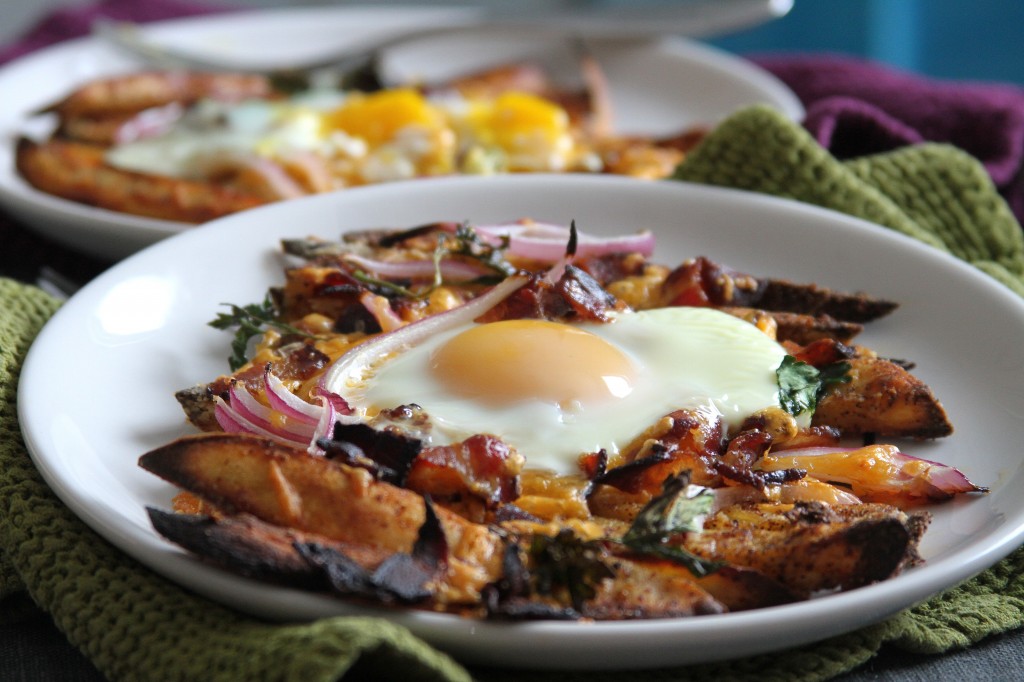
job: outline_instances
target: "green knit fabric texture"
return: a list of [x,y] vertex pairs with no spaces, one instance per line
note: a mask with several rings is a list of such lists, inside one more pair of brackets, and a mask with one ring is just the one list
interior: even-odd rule
[[[23,616],[24,594],[48,614],[71,641],[111,680],[300,680],[385,679],[462,681],[549,680],[612,682],[641,678],[653,682],[674,680],[715,681],[741,680],[809,682],[830,679],[869,660],[884,643],[920,653],[937,653],[968,646],[989,635],[1024,626],[1024,550],[1019,550],[982,574],[884,622],[848,634],[786,652],[681,668],[611,673],[562,673],[466,668],[385,619],[338,617],[302,624],[267,623],[200,598],[159,577],[101,539],[71,513],[48,488],[30,460],[19,433],[16,411],[16,392],[20,365],[35,335],[60,304],[36,288],[0,278],[0,619],[7,621]],[[1024,295],[1024,236],[977,161],[950,146],[924,145],[845,163],[836,161],[798,126],[770,109],[757,107],[740,111],[722,123],[677,171],[677,179],[739,188],[798,199],[871,220],[941,248],[969,262]]]

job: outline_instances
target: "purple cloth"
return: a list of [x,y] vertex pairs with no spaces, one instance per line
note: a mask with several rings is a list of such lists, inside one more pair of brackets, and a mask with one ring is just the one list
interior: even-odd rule
[[980,160],[1019,220],[1024,221],[1024,89],[1013,85],[928,79],[865,60],[831,55],[755,56],[752,60],[774,74],[790,87],[804,104],[806,111],[805,126],[819,142],[839,158],[849,158],[891,150],[901,146],[927,141],[948,143],[957,146]]
[[44,17],[19,40],[0,49],[0,65],[36,50],[69,39],[88,35],[93,21],[102,18],[142,23],[166,19],[215,13],[225,10],[206,3],[193,3],[186,0],[104,0],[97,3],[60,9]]

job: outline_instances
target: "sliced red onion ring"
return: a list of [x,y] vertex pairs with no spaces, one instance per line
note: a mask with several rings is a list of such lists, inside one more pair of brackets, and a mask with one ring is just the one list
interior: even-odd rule
[[389,332],[405,325],[405,322],[394,312],[387,298],[374,294],[369,291],[363,291],[360,295],[359,300],[367,311],[371,313],[383,332]]
[[312,424],[305,421],[297,421],[285,415],[265,406],[249,393],[239,382],[235,382],[229,390],[230,406],[234,413],[249,422],[265,430],[287,438],[296,437],[308,439],[312,431]]
[[286,417],[305,424],[316,424],[319,420],[324,409],[306,402],[288,390],[282,381],[268,370],[264,376],[267,397],[271,408],[281,413]]
[[872,445],[859,448],[819,447],[779,451],[763,457],[758,463],[758,468],[768,471],[792,468],[805,469],[812,478],[851,485],[854,493],[860,496],[876,494],[887,495],[899,495],[936,500],[947,499],[961,493],[986,491],[986,488],[975,485],[962,472],[951,466],[905,454],[893,445]]
[[309,441],[299,436],[277,429],[268,429],[251,421],[241,414],[219,396],[215,396],[215,402],[214,415],[219,425],[228,433],[248,433],[263,436],[287,445],[306,447]]
[[126,121],[118,128],[115,134],[115,143],[121,145],[162,135],[172,129],[173,125],[181,118],[184,112],[184,107],[177,101],[172,103],[143,110]]
[[322,391],[336,394],[347,400],[351,387],[360,381],[366,369],[381,359],[403,349],[414,345],[434,334],[472,321],[489,310],[525,284],[530,279],[522,274],[507,278],[480,296],[452,309],[439,314],[426,317],[390,332],[380,334],[365,341],[342,355],[322,376],[319,384]]
[[[510,239],[507,254],[542,262],[555,263],[563,258],[570,233],[569,228],[545,223],[528,222],[499,225],[474,226],[475,232],[496,245],[504,235]],[[636,252],[649,257],[653,252],[655,239],[651,232],[645,231],[639,233],[605,238],[593,236],[578,231],[576,257],[588,257],[623,252]]]
[[316,443],[322,438],[330,438],[333,434],[334,424],[338,421],[339,415],[335,401],[325,395],[321,395],[322,412],[319,420],[315,428],[313,436],[308,446],[307,451],[311,454],[324,454],[324,452]]
[[266,391],[271,408],[264,406],[237,382],[229,390],[230,404],[219,397],[215,398],[215,418],[225,431],[235,433],[249,433],[264,436],[289,445],[305,447],[312,454],[324,454],[316,443],[320,438],[332,436],[334,425],[340,414],[348,414],[350,410],[346,402],[340,396],[317,389],[319,406],[308,403],[291,393],[280,379],[268,371],[265,375]]
[[[342,259],[369,273],[385,278],[420,280],[432,280],[436,274],[434,260],[413,260],[394,262],[375,260],[352,254],[346,254]],[[443,279],[449,282],[461,282],[470,281],[493,272],[481,264],[453,259],[442,259],[437,267]]]

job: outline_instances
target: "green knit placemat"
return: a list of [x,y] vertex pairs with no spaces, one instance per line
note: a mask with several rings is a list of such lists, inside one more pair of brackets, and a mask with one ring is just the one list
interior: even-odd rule
[[[197,597],[147,570],[94,534],[53,495],[29,460],[18,430],[15,403],[18,372],[30,342],[59,304],[39,289],[7,280],[0,283],[0,616],[18,617],[3,610],[9,596],[24,590],[110,680],[334,680],[338,679],[467,680],[574,680],[598,682],[638,679],[717,681],[741,680],[810,682],[828,679],[866,662],[885,642],[914,652],[935,653],[969,645],[984,637],[1024,625],[1024,551],[1020,550],[979,576],[886,621],[849,634],[786,652],[682,668],[613,673],[549,673],[465,668],[420,641],[403,628],[379,619],[342,617],[291,625],[265,623]],[[753,108],[728,118],[679,168],[678,178],[788,196],[864,217],[946,249],[1023,293],[1024,239],[1018,226],[975,161],[952,148],[928,145],[841,164],[819,147],[802,129],[769,109]]]

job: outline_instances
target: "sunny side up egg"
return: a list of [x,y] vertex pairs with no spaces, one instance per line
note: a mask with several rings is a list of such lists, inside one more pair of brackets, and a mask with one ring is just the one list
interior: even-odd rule
[[689,306],[613,314],[611,322],[570,324],[530,319],[473,324],[444,331],[379,362],[359,376],[338,377],[327,388],[343,396],[359,418],[372,419],[379,411],[413,403],[422,407],[430,422],[428,444],[452,444],[479,432],[496,435],[525,456],[528,468],[577,473],[579,455],[604,450],[613,455],[664,415],[681,408],[712,411],[733,428],[759,409],[780,406],[776,371],[787,352],[778,343],[751,324],[716,310]]
[[563,171],[578,162],[568,115],[560,106],[528,93],[509,92],[488,100],[468,100],[454,93],[428,97],[411,88],[397,88],[368,94],[331,91],[308,92],[281,100],[251,100],[232,104],[206,100],[193,107],[172,127],[158,136],[119,144],[107,151],[106,160],[120,169],[199,180],[226,155],[253,155],[274,161],[287,160],[291,155],[312,153],[320,158],[335,178],[337,187],[457,173],[472,174],[530,171]]

